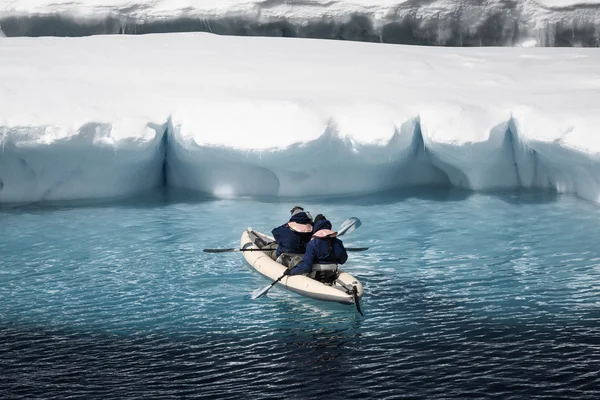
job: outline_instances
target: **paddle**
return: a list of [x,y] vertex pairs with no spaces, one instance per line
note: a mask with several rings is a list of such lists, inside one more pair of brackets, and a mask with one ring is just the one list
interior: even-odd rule
[[359,228],[362,224],[362,222],[356,217],[352,217],[347,220],[341,225],[339,231],[338,229],[337,237],[343,236],[345,234],[350,233]]
[[[339,237],[352,232],[361,226],[362,222],[356,217],[351,217],[342,223],[338,232],[337,237]],[[209,253],[218,253],[233,252],[260,251],[264,251],[261,249],[246,249],[230,248],[226,248],[220,249],[216,248],[214,249],[205,249],[202,251]],[[354,252],[365,251],[369,248],[346,248],[347,251]]]
[[[215,253],[238,252],[245,252],[262,251],[266,251],[263,249],[257,249],[251,248],[247,249],[229,248],[224,248],[220,249],[205,249],[202,251],[209,253]],[[357,248],[345,248],[346,251],[351,252],[358,252],[365,251],[369,249],[368,247],[361,247]]]
[[[352,217],[342,223],[338,232],[337,237],[342,236],[347,233],[351,232],[358,228],[362,224],[360,220],[356,217]],[[283,275],[269,285],[262,289],[256,290],[252,293],[251,298],[253,300],[257,299],[263,296],[276,284],[287,275],[283,273]],[[367,247],[363,249],[368,249]]]
[[283,274],[276,280],[269,285],[261,289],[255,290],[251,295],[251,299],[254,300],[259,298],[263,296],[276,284],[287,275]]

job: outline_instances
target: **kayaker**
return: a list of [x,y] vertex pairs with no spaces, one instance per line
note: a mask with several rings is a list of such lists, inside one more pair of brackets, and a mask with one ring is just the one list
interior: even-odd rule
[[291,269],[287,269],[285,275],[297,275],[309,273],[311,272],[313,264],[323,263],[334,264],[344,264],[348,257],[342,241],[336,237],[338,232],[332,231],[332,224],[321,213],[314,219],[314,228],[312,238],[307,245],[306,250],[301,263]]
[[276,256],[271,258],[278,258],[283,254],[287,253],[296,255],[305,253],[307,244],[311,239],[313,230],[312,221],[312,216],[300,206],[296,206],[290,211],[291,217],[288,222],[272,230],[273,237],[277,243]]

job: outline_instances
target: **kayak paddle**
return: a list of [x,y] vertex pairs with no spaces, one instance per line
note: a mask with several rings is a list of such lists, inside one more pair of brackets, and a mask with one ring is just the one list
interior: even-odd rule
[[257,299],[267,294],[268,291],[277,283],[287,275],[283,274],[276,280],[269,285],[261,289],[256,290],[252,293],[251,298],[253,300]]
[[352,217],[342,223],[338,231],[337,236],[338,237],[342,236],[347,233],[350,233],[359,228],[362,224],[362,222],[356,217]]
[[[337,237],[339,237],[352,232],[361,226],[361,221],[356,217],[351,217],[342,223],[338,232]],[[209,253],[219,253],[234,252],[257,251],[263,251],[260,249],[249,249],[227,248],[221,249],[205,249],[202,251]],[[347,248],[346,250],[351,252],[355,252],[368,250],[368,248],[354,248],[356,249]]]
[[[202,251],[209,253],[215,253],[238,252],[247,252],[260,251],[264,251],[264,249],[259,249],[251,248],[247,249],[231,248],[219,248],[215,249],[205,249]],[[358,248],[346,248],[344,249],[348,252],[360,252],[365,251],[369,249],[368,247],[360,247]]]

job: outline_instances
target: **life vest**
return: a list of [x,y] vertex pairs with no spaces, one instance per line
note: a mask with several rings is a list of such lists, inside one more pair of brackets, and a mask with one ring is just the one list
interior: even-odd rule
[[321,229],[313,234],[313,238],[323,239],[334,238],[337,236],[337,232],[327,229]]
[[294,222],[288,222],[287,224],[290,229],[295,232],[300,233],[311,233],[313,228],[312,225],[308,224],[301,224]]

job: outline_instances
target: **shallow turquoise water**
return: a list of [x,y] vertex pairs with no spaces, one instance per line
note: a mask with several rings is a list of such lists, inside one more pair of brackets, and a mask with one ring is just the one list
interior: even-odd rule
[[247,267],[241,254],[203,254],[205,247],[235,247],[246,226],[265,232],[286,220],[292,202],[249,199],[223,200],[196,198],[174,193],[158,193],[110,204],[24,206],[0,208],[0,397],[89,398],[157,397],[274,398],[356,398],[409,396],[423,398],[600,398],[600,366],[600,208],[575,198],[539,193],[480,195],[452,191],[421,191],[335,199],[305,199],[301,202],[314,214],[323,213],[337,226],[350,216],[360,217],[364,225],[344,239],[346,245],[371,247],[367,253],[353,253],[345,268],[364,283],[363,319],[352,307],[309,300],[276,287],[266,299],[249,300],[251,291],[270,283]]

